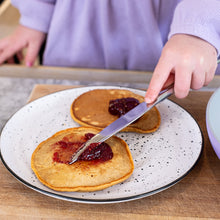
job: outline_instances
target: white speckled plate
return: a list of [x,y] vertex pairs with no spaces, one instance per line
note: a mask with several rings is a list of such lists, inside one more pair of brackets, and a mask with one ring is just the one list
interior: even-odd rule
[[[193,168],[200,156],[203,146],[203,138],[199,126],[190,114],[182,108],[171,101],[167,100],[157,105],[162,119],[160,128],[155,133],[149,134],[123,133],[117,135],[122,138],[128,143],[133,157],[135,169],[131,177],[122,183],[111,187],[101,191],[84,193],[78,192],[57,192],[50,189],[40,183],[32,171],[30,163],[32,153],[39,143],[61,130],[79,125],[73,121],[70,115],[70,107],[73,100],[81,94],[89,90],[101,88],[109,89],[114,88],[120,89],[120,87],[102,87],[87,87],[67,90],[55,93],[38,99],[26,105],[13,115],[2,130],[0,142],[2,160],[7,169],[20,181],[27,186],[39,192],[55,198],[71,201],[85,203],[94,203],[99,204],[120,202],[138,199],[157,193],[173,185],[183,178]],[[146,93],[139,90],[129,89],[132,91],[141,95]]]

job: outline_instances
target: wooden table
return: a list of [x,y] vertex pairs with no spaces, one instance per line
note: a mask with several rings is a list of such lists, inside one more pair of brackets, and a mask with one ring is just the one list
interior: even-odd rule
[[[186,99],[178,100],[174,97],[171,98],[191,113],[200,126],[204,136],[204,150],[198,163],[190,173],[180,182],[168,189],[152,196],[137,200],[123,203],[114,204],[98,205],[74,203],[60,200],[43,195],[28,188],[19,182],[8,172],[4,166],[0,162],[0,179],[1,183],[0,194],[0,219],[83,219],[87,220],[91,219],[95,220],[112,219],[158,219],[156,220],[165,219],[177,220],[194,219],[220,219],[220,162],[214,152],[209,141],[206,129],[205,120],[205,114],[206,106],[212,92],[191,92]],[[72,87],[71,86],[51,85],[36,85],[31,93],[29,101],[50,93]]]
[[19,12],[16,8],[11,5],[10,0],[4,0],[2,4],[0,6],[0,39],[7,36],[13,32],[17,25],[18,25],[20,16]]

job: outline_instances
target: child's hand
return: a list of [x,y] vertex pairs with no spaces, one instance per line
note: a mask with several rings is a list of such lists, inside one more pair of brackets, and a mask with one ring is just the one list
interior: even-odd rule
[[36,30],[35,30],[19,25],[13,34],[1,40],[0,41],[0,64],[1,64],[6,61],[9,63],[13,63],[12,58],[16,54],[19,60],[23,59],[22,50],[22,49],[26,48],[27,49],[25,58],[25,62],[26,66],[32,66],[37,57],[42,44],[44,42],[46,34]]
[[217,54],[216,50],[212,45],[205,41],[199,38],[190,35],[180,34],[176,34],[170,38],[164,47],[160,58],[158,63],[155,69],[148,89],[146,93],[145,99],[148,104],[154,101],[162,88],[174,82],[174,90],[176,98],[183,98],[187,96],[190,88],[195,89],[199,89],[210,82],[213,78],[217,67]]

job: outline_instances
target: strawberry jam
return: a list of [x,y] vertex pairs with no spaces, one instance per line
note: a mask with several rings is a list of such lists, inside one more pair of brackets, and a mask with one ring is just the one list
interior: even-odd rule
[[[85,135],[80,141],[76,142],[72,142],[69,138],[65,137],[60,141],[56,142],[53,146],[55,147],[55,151],[53,155],[53,161],[58,163],[62,163],[69,164],[70,161],[72,156],[86,141],[90,139],[95,135],[91,133],[86,133]],[[104,143],[93,143],[90,145],[88,147],[80,156],[77,161],[90,161],[103,162],[112,159],[113,155],[112,149],[111,148],[107,143],[103,142]]]
[[70,142],[67,140],[63,140],[56,143],[55,144],[55,151],[53,155],[53,161],[55,162],[68,164],[71,160],[71,157],[73,153],[77,151],[77,149],[79,149],[82,144],[81,142],[75,142],[77,143],[71,142]]
[[129,98],[124,98],[112,100],[110,100],[109,105],[109,112],[110,114],[119,116],[119,117],[125,114],[129,111],[135,107],[139,104],[139,100],[136,99],[131,97],[127,97]]
[[82,160],[87,161],[95,160],[104,161],[102,162],[112,159],[113,155],[113,153],[110,147],[107,143],[103,142],[101,143],[94,143],[90,144],[88,148],[81,154],[78,160]]

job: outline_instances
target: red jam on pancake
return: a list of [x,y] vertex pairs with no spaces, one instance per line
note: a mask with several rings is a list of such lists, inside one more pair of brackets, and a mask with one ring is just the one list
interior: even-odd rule
[[32,155],[31,166],[38,179],[45,185],[53,190],[62,191],[92,191],[101,190],[126,180],[132,174],[134,167],[132,157],[129,148],[125,141],[115,136],[110,138],[101,144],[91,144],[88,149],[84,152],[76,162],[70,165],[69,162],[73,153],[95,134],[101,131],[100,129],[89,127],[78,127],[76,128],[71,128],[58,132],[51,137],[39,144]]

